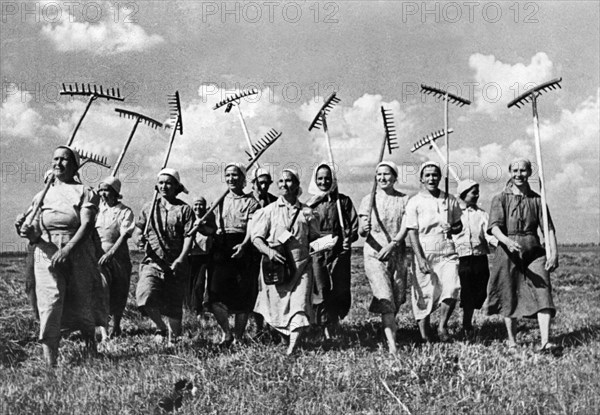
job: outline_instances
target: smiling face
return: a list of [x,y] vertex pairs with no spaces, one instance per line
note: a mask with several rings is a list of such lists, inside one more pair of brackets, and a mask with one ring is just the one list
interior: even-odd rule
[[52,164],[53,168],[53,172],[56,178],[62,182],[71,182],[77,170],[77,166],[73,155],[68,149],[64,148],[59,148],[55,150],[53,156],[53,160]]
[[206,201],[201,199],[197,200],[195,200],[193,206],[193,210],[196,216],[199,217],[203,216],[206,211]]
[[328,166],[323,166],[318,169],[316,174],[315,181],[320,191],[326,192],[331,188],[333,180],[331,171]]
[[157,187],[158,191],[162,197],[169,201],[174,200],[178,192],[180,186],[178,182],[173,177],[169,175],[163,174],[158,177],[157,183]]
[[437,190],[441,179],[441,173],[438,167],[434,166],[428,166],[423,169],[421,176],[421,182],[425,187],[425,189],[429,191],[433,191]]
[[229,166],[225,171],[225,180],[227,185],[230,190],[239,191],[243,189],[244,176],[240,172],[238,168],[234,166]]
[[525,185],[528,181],[528,179],[532,173],[530,167],[528,163],[524,161],[520,161],[513,163],[510,167],[510,173],[514,184],[519,187]]
[[98,193],[104,203],[111,207],[115,205],[118,200],[118,196],[114,189],[105,183],[100,183],[98,189]]
[[281,195],[285,197],[292,197],[290,196],[296,197],[298,193],[299,185],[295,176],[287,171],[283,171],[280,178],[278,181],[278,185]]
[[394,172],[389,166],[384,165],[377,168],[376,175],[376,179],[379,186],[382,190],[387,190],[393,188],[394,184],[397,180]]

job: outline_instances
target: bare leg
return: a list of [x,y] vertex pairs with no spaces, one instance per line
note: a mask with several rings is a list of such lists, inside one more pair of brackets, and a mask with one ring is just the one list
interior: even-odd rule
[[232,341],[233,337],[230,326],[229,321],[229,314],[226,308],[220,304],[212,304],[212,311],[215,316],[215,318],[222,331],[222,343],[228,342]]
[[95,333],[95,330],[92,330],[88,332],[82,332],[85,344],[85,351],[91,356],[97,356],[98,353],[97,349],[97,345]]
[[294,330],[290,333],[289,340],[289,344],[286,353],[287,356],[290,356],[294,351],[297,344],[297,342],[300,338],[303,331],[303,328],[299,328]]
[[384,334],[388,344],[389,354],[396,354],[397,350],[395,338],[397,329],[397,326],[395,321],[395,317],[393,313],[383,313],[382,316],[382,323],[384,331]]
[[235,315],[235,325],[234,327],[235,337],[238,341],[242,339],[247,325],[249,314],[247,313],[239,313]]
[[514,346],[516,345],[515,334],[515,327],[516,319],[512,318],[504,318],[505,325],[507,330],[508,338],[508,342],[510,346]]
[[148,307],[147,305],[144,310],[148,316],[154,323],[157,330],[163,331],[167,330],[167,327],[162,319],[159,309],[152,307]]
[[542,310],[537,313],[537,317],[540,330],[541,342],[541,347],[544,347],[549,341],[550,325],[551,319],[551,315],[549,310]]
[[443,341],[448,339],[448,332],[447,330],[448,322],[452,314],[456,304],[456,300],[451,299],[447,299],[442,302],[440,309],[440,319],[438,327],[438,333]]
[[168,337],[169,335],[168,341],[171,343],[175,341],[181,334],[182,327],[182,323],[181,319],[167,317],[168,329]]
[[428,316],[423,319],[417,321],[420,333],[422,338],[425,342],[429,342],[431,341],[429,325],[430,318]]
[[108,340],[109,336],[107,327],[103,326],[100,326],[99,329],[101,337],[101,342],[104,342]]

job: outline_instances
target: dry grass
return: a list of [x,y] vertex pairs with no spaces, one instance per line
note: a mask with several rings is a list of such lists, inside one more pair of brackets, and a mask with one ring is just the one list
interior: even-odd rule
[[[186,315],[184,340],[174,348],[153,344],[149,325],[129,303],[124,327],[127,335],[103,346],[101,358],[82,356],[82,344],[75,336],[62,342],[60,367],[51,371],[42,364],[40,346],[35,342],[37,325],[27,305],[21,273],[23,258],[0,258],[0,412],[4,414],[51,414],[158,413],[157,401],[172,389],[175,381],[182,378],[193,379],[197,392],[185,396],[179,413],[208,414],[416,414],[600,414],[600,272],[597,252],[577,252],[562,254],[560,270],[554,275],[555,300],[559,307],[553,334],[566,348],[561,358],[535,354],[534,350],[538,336],[535,323],[520,322],[518,339],[522,345],[513,353],[503,343],[505,335],[499,319],[478,315],[476,321],[481,328],[475,343],[459,342],[421,346],[416,343],[418,336],[408,305],[403,306],[398,316],[400,351],[396,357],[388,356],[381,341],[378,319],[366,312],[371,297],[362,271],[361,254],[354,255],[354,303],[339,340],[324,344],[317,335],[306,340],[297,356],[285,358],[283,345],[251,344],[222,352],[212,345],[218,333],[212,316],[198,323]],[[450,325],[454,330],[459,316],[455,315]]]

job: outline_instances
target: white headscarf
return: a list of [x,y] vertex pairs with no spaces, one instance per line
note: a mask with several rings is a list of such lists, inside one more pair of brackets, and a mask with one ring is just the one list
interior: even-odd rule
[[[313,172],[309,186],[308,191],[312,196],[307,203],[309,206],[313,206],[319,202],[327,196],[333,193],[337,193],[337,178],[334,169],[326,162],[320,162],[316,167]],[[325,167],[329,169],[331,173],[332,181],[330,188],[326,191],[320,190],[316,182],[316,179],[318,171],[321,167]]]

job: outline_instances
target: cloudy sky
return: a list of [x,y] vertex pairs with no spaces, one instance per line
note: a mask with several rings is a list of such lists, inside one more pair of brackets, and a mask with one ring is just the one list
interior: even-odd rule
[[[599,3],[594,1],[560,2],[439,2],[316,2],[312,1],[230,2],[68,2],[42,1],[26,3],[2,1],[1,48],[2,101],[1,112],[1,212],[2,251],[21,249],[12,225],[15,216],[25,209],[34,194],[42,188],[41,177],[50,164],[52,148],[66,142],[87,102],[58,95],[60,83],[81,82],[119,88],[126,99],[123,103],[95,101],[73,143],[78,147],[104,155],[114,163],[134,121],[119,118],[114,107],[136,111],[163,122],[168,118],[167,95],[178,89],[182,100],[184,134],[176,139],[169,165],[179,170],[191,196],[201,194],[212,200],[223,190],[222,166],[231,160],[243,160],[246,144],[237,114],[212,109],[214,104],[240,89],[258,88],[259,95],[240,104],[253,141],[274,127],[284,135],[265,155],[261,163],[278,174],[284,165],[299,168],[305,190],[314,164],[327,158],[323,131],[308,132],[309,124],[326,97],[335,90],[341,101],[330,113],[329,125],[341,191],[351,196],[356,205],[369,192],[383,134],[380,106],[392,110],[398,127],[400,148],[386,157],[403,166],[399,188],[410,194],[419,190],[415,166],[437,154],[425,148],[411,154],[412,143],[443,125],[443,103],[418,94],[419,83],[435,85],[474,101],[470,107],[450,107],[451,159],[462,178],[470,177],[482,182],[482,206],[488,210],[492,195],[500,191],[508,178],[506,166],[517,155],[535,159],[531,107],[507,109],[506,103],[533,85],[562,76],[562,89],[545,94],[538,102],[548,201],[561,242],[599,242],[599,228]],[[154,178],[163,160],[169,132],[139,126],[119,174],[123,184],[124,202],[137,211],[151,197]],[[90,164],[82,172],[83,180],[94,187],[109,171]]]

